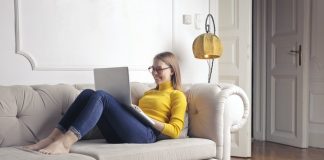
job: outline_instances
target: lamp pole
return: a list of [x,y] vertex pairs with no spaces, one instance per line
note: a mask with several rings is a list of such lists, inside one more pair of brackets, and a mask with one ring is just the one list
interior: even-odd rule
[[[208,67],[208,82],[209,84],[211,79],[214,63],[215,58],[219,58],[221,56],[223,49],[220,39],[216,36],[216,28],[213,16],[210,13],[210,9],[209,12],[206,18],[205,23],[205,29],[206,33],[202,34],[195,38],[195,39],[192,46],[195,58],[202,59],[207,59]],[[211,20],[213,27],[213,33],[210,33],[210,29],[211,27],[210,20]]]

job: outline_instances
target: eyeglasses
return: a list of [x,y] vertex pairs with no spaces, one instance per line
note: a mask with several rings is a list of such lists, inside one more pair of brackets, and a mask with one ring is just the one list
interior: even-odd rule
[[150,73],[153,73],[155,71],[159,74],[160,74],[165,70],[171,68],[171,66],[170,66],[163,68],[159,68],[151,66],[148,68],[148,69]]

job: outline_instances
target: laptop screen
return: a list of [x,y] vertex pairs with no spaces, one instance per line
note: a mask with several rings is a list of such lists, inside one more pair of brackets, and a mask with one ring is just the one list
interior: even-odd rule
[[103,90],[107,92],[117,99],[120,103],[127,105],[131,105],[131,97],[129,79],[129,74],[128,67],[115,67],[111,68],[95,68],[94,71],[94,75],[95,89],[98,90]]

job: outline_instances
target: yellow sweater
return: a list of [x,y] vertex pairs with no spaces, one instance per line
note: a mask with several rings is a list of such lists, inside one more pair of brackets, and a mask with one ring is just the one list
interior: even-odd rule
[[149,117],[161,122],[164,123],[164,128],[162,131],[163,134],[168,136],[172,138],[176,138],[180,136],[181,131],[184,125],[184,118],[187,104],[185,96],[183,92],[173,89],[172,84],[169,80],[168,82],[164,82],[160,84],[158,90],[154,89],[145,92],[143,97],[139,101],[139,106]]

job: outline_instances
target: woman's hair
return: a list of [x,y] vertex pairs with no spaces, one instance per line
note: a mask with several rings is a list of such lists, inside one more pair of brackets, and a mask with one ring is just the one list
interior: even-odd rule
[[[164,52],[157,54],[154,58],[154,60],[160,60],[162,61],[173,69],[174,74],[171,77],[171,81],[174,89],[178,90],[182,90],[181,79],[180,69],[177,58],[176,57],[173,53],[169,52]],[[156,88],[158,89],[158,84]]]

